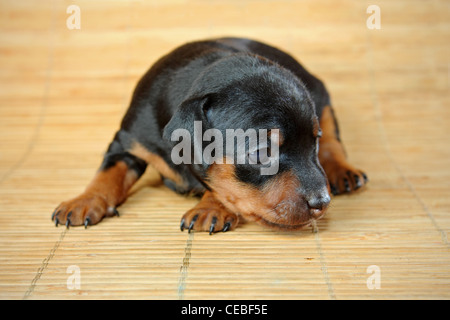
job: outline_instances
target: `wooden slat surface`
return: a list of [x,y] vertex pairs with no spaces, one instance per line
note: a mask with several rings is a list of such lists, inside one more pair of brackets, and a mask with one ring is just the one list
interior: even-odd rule
[[[68,30],[66,8],[74,1],[0,1],[0,299],[109,299],[255,299],[351,299],[387,299],[450,298],[450,261],[448,236],[450,228],[450,143],[449,72],[450,14],[448,1],[376,1],[381,10],[382,30],[369,30],[366,26],[368,2],[352,0],[278,1],[75,1],[81,9],[81,30]],[[297,232],[277,232],[249,223],[225,234],[181,233],[178,228],[181,215],[198,201],[178,196],[159,184],[157,176],[150,169],[120,210],[121,217],[109,219],[92,228],[55,228],[50,221],[52,210],[59,202],[80,193],[93,175],[125,111],[137,80],[157,58],[186,41],[224,35],[245,36],[267,41],[292,53],[327,84],[340,122],[344,142],[351,161],[368,172],[371,182],[365,190],[354,195],[334,198],[328,215],[317,223],[315,234],[311,228]],[[381,289],[369,290],[366,283],[371,264],[381,269]],[[67,267],[77,265],[81,272],[81,289],[69,290]]]

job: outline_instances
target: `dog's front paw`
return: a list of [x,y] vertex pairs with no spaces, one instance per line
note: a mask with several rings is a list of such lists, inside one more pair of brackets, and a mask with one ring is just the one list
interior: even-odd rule
[[60,224],[65,224],[67,227],[84,225],[85,227],[96,224],[102,220],[106,216],[120,215],[114,206],[108,204],[106,199],[104,197],[94,194],[84,193],[73,199],[61,203],[55,210],[52,215],[52,219],[57,227]]
[[198,231],[205,231],[210,233],[222,231],[225,232],[233,229],[238,225],[239,219],[237,215],[227,210],[223,205],[213,198],[211,194],[207,192],[196,206],[192,209],[186,212],[182,217],[180,226],[181,232],[185,229]]
[[342,161],[340,162],[336,161],[336,162],[329,163],[323,168],[326,172],[330,185],[331,193],[335,195],[346,193],[350,193],[359,189],[364,186],[368,182],[368,178],[366,174],[362,171],[355,168],[346,161]]
[[214,208],[193,208],[184,214],[182,218],[180,228],[182,232],[186,228],[190,232],[191,230],[200,231],[206,231],[210,234],[221,231],[225,232],[233,229],[237,226],[238,222],[238,216],[235,214],[222,209]]

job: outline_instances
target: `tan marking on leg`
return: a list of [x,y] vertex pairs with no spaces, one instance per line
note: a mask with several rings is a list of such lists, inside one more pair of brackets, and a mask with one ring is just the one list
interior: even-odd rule
[[330,106],[326,106],[322,112],[320,123],[322,130],[322,137],[319,143],[319,160],[323,168],[327,175],[331,189],[334,194],[338,194],[346,192],[351,192],[360,188],[367,183],[367,177],[365,173],[351,165],[347,160],[347,157],[343,146],[336,135],[336,129],[335,120]]
[[185,185],[183,178],[167,164],[165,160],[160,156],[156,154],[151,152],[141,144],[138,142],[134,142],[131,149],[128,152],[142,159],[152,166],[164,177],[169,179],[173,181],[178,185],[183,186]]
[[97,194],[103,196],[107,201],[107,202],[116,206],[123,202],[127,197],[128,191],[138,178],[137,173],[133,170],[129,169],[125,162],[119,160],[115,165],[105,170],[100,170],[95,176],[91,183],[87,187],[85,193]]
[[118,161],[115,165],[105,170],[100,170],[95,176],[84,192],[75,198],[61,203],[57,208],[52,218],[58,224],[67,224],[71,226],[96,224],[102,220],[104,216],[112,216],[117,213],[115,208],[120,204],[125,201],[128,195],[128,191],[138,178],[137,174],[134,170],[130,170],[124,161]]

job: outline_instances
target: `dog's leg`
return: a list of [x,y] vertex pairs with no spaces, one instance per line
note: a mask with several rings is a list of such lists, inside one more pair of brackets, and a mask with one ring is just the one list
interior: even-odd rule
[[138,179],[146,169],[147,163],[141,159],[125,151],[120,144],[115,140],[111,144],[99,170],[84,192],[76,198],[61,203],[53,213],[52,218],[56,225],[61,224],[68,226],[84,225],[84,226],[96,224],[101,221],[103,217],[108,216],[119,215],[116,207],[126,200],[130,188]]
[[186,228],[190,232],[191,230],[200,231],[206,231],[211,234],[214,232],[221,231],[225,232],[234,229],[237,225],[239,220],[237,215],[229,211],[216,199],[211,191],[206,191],[198,204],[192,209],[186,212],[182,218],[180,227],[182,231]]
[[368,182],[367,175],[350,164],[348,163],[346,154],[343,146],[340,140],[337,122],[332,109],[331,106],[327,106],[322,110],[322,114],[320,120],[320,125],[322,132],[322,136],[319,143],[319,160],[327,175],[330,184],[331,192],[335,195],[347,192],[351,192],[360,188]]

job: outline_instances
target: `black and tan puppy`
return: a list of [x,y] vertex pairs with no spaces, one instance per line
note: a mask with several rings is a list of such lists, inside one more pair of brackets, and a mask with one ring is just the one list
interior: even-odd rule
[[[54,223],[69,226],[98,224],[105,216],[118,215],[117,207],[126,200],[128,191],[144,172],[149,164],[158,170],[167,186],[178,192],[202,195],[201,201],[181,218],[181,229],[214,232],[231,230],[237,226],[240,217],[279,229],[292,230],[300,228],[323,216],[330,202],[330,193],[337,194],[354,191],[368,182],[366,175],[348,163],[339,135],[338,126],[331,105],[329,96],[322,82],[310,74],[292,56],[265,44],[247,39],[224,38],[190,43],[178,48],[162,58],[145,74],[136,87],[130,106],[115,137],[108,149],[100,169],[84,193],[73,199],[59,204],[52,216]],[[178,128],[195,136],[195,123],[201,124],[200,135],[213,128],[223,133],[232,129],[267,129],[267,143],[249,151],[243,156],[257,159],[256,163],[249,161],[242,163],[229,161],[227,152],[223,163],[199,161],[173,163],[173,134]],[[258,161],[259,152],[270,155],[273,140],[277,149],[277,170],[275,174],[261,175],[262,161]],[[207,143],[192,138],[193,148],[202,151]]]

